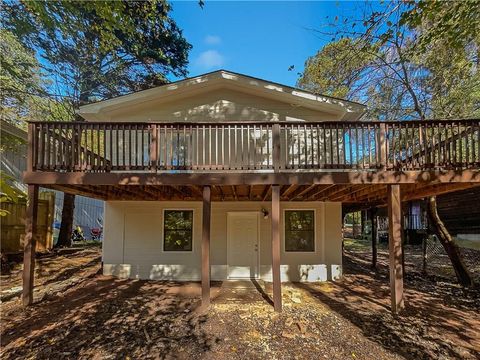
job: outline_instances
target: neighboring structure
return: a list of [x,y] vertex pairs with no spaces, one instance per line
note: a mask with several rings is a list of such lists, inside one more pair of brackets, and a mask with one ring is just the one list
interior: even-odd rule
[[[8,137],[9,146],[2,146],[0,163],[2,173],[14,178],[14,185],[23,192],[27,193],[27,185],[23,183],[22,176],[27,167],[27,132],[1,119],[0,126],[3,141]],[[42,196],[40,216],[41,235],[37,251],[44,251],[52,248],[56,240],[54,229],[60,225],[63,202],[63,193],[51,190],[47,191],[42,190],[43,193],[54,193],[53,196],[46,194]],[[18,204],[8,204],[1,205],[12,213],[4,219],[0,219],[2,223],[2,251],[9,253],[23,250],[22,239],[25,232],[24,228],[25,202]],[[78,196],[75,200],[74,225],[82,228],[86,238],[90,239],[90,229],[102,227],[103,219],[103,201],[86,197]]]
[[[401,261],[401,201],[423,197],[427,193],[443,193],[480,184],[478,147],[466,157],[457,150],[453,156],[445,148],[458,142],[467,146],[479,134],[480,121],[422,122],[361,122],[364,105],[313,93],[223,70],[81,107],[79,113],[88,122],[66,123],[35,122],[29,125],[30,158],[26,177],[32,202],[30,209],[31,219],[35,218],[36,190],[41,186],[105,200],[105,235],[103,251],[104,273],[144,279],[202,280],[202,304],[209,305],[210,281],[232,278],[262,278],[273,282],[273,301],[276,310],[281,310],[281,281],[312,281],[337,279],[342,273],[341,203],[389,204],[392,310],[397,313],[403,306],[403,279]],[[32,275],[31,252],[25,251],[24,303],[31,303]]]
[[459,239],[477,241],[480,243],[480,187],[479,187],[442,195],[437,197],[437,204],[439,215],[452,235]]

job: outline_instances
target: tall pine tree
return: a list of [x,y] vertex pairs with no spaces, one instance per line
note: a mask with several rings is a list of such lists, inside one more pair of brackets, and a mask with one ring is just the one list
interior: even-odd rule
[[[71,120],[82,120],[75,117],[75,109],[84,104],[167,83],[167,75],[182,76],[187,75],[188,53],[192,47],[183,36],[181,30],[170,16],[171,6],[166,0],[151,0],[147,1],[13,1],[3,3],[2,14],[4,25],[18,37],[25,46],[36,51],[43,67],[53,80],[50,92],[64,99]],[[63,207],[62,222],[58,245],[69,246],[71,241],[75,195],[65,194]]]

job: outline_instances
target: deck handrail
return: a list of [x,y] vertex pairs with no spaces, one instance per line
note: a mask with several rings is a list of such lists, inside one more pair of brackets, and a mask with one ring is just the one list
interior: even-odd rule
[[307,121],[297,120],[298,121],[288,120],[284,121],[274,120],[267,121],[245,120],[219,121],[184,121],[180,120],[176,121],[166,120],[152,120],[139,122],[135,121],[65,121],[29,120],[25,121],[30,124],[49,124],[53,123],[58,124],[113,124],[117,123],[133,125],[137,124],[144,125],[149,125],[153,124],[160,125],[214,125],[240,125],[255,124],[259,125],[286,124],[298,125],[299,124],[316,124],[320,123],[329,124],[337,124],[341,123],[350,124],[378,124],[382,123],[389,124],[401,123],[416,124],[436,123],[457,122],[466,123],[474,121],[480,121],[480,118],[460,118],[458,119],[432,119],[422,120],[418,119],[406,120],[332,120]]
[[87,172],[136,171],[320,171],[325,169],[356,170],[417,170],[478,168],[480,164],[480,119],[460,119],[456,120],[394,121],[323,121],[316,122],[286,121],[256,122],[252,121],[230,122],[61,122],[35,121],[29,122],[29,171],[83,171]]

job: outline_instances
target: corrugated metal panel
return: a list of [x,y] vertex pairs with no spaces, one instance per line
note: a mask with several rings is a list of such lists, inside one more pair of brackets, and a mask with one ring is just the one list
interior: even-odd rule
[[[100,200],[79,196],[75,196],[75,203],[73,227],[79,226],[82,228],[84,235],[87,239],[91,239],[91,235],[90,233],[92,228],[99,228],[103,227],[104,209],[104,202]],[[59,225],[61,222],[62,211],[63,205],[63,192],[56,192],[55,216],[55,220]]]

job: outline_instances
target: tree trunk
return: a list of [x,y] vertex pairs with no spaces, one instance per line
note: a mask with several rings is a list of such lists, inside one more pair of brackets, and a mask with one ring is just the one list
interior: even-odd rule
[[473,280],[464,263],[459,249],[457,245],[453,240],[447,229],[438,214],[437,207],[436,197],[434,196],[429,198],[427,210],[429,221],[429,225],[431,229],[441,242],[451,262],[457,277],[459,283],[465,287],[469,287],[473,286]]
[[361,230],[361,238],[363,239],[365,234],[366,216],[366,211],[362,210],[360,212]]
[[371,221],[371,232],[372,254],[372,263],[371,265],[373,269],[377,268],[377,241],[378,234],[377,230],[378,226],[377,217],[377,209],[375,208],[371,208],[369,212],[370,217]]
[[58,241],[55,247],[70,247],[72,244],[73,219],[75,204],[75,195],[64,193],[63,205],[62,214],[62,218]]

